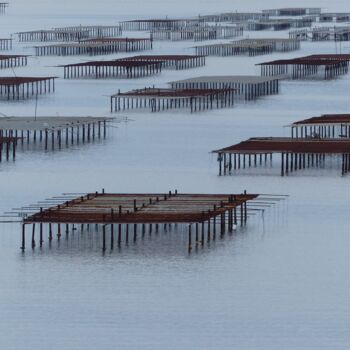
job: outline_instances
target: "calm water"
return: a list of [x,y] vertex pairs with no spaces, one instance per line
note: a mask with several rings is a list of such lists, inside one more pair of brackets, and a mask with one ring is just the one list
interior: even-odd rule
[[[172,113],[124,113],[131,121],[117,124],[103,141],[56,152],[19,151],[16,163],[2,163],[0,170],[0,213],[65,192],[83,192],[104,189],[110,192],[127,192],[166,191],[177,188],[180,192],[249,192],[290,194],[288,200],[253,218],[247,227],[192,254],[187,255],[184,231],[174,232],[150,237],[102,256],[98,234],[76,232],[69,241],[53,242],[52,246],[20,254],[20,225],[0,225],[0,349],[7,349],[275,349],[347,349],[350,343],[350,290],[349,177],[341,177],[338,170],[299,173],[285,178],[279,177],[279,170],[218,178],[216,158],[209,151],[254,136],[290,135],[285,125],[295,120],[325,113],[350,113],[349,98],[350,74],[335,81],[323,82],[283,82],[281,94],[227,109],[189,115],[183,111]],[[208,0],[182,1],[94,1],[14,0],[0,24],[2,36],[22,30],[81,24],[112,24],[125,18],[173,15],[184,16],[235,10],[257,10],[281,5],[280,1],[215,1]],[[208,74],[258,74],[256,63],[282,56],[289,57],[319,52],[350,52],[350,44],[302,43],[302,51],[289,54],[263,56],[252,58],[208,58],[206,67],[185,71],[164,71],[157,77],[134,80],[57,80],[56,93],[39,99],[38,115],[109,115],[109,93],[155,84],[163,87],[170,80]],[[39,58],[32,57],[27,68],[16,69],[16,75],[44,74],[61,75],[62,71],[55,65],[89,59],[85,57],[57,58]],[[9,115],[34,115],[34,100],[17,103],[1,102],[0,112]],[[285,1],[285,6],[320,6],[329,11],[349,11],[345,1]],[[154,52],[171,53],[191,53],[192,42],[171,43],[156,43]],[[249,36],[287,36],[286,32],[245,33]],[[15,50],[31,53],[30,44]],[[121,57],[125,55],[112,55],[107,58]],[[12,74],[4,70],[0,74]]]

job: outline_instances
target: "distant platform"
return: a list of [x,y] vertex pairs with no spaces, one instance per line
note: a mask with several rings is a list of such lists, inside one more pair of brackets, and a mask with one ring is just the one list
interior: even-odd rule
[[[342,175],[347,174],[350,170],[350,139],[316,138],[299,138],[277,137],[255,137],[221,149],[212,151],[218,154],[219,170],[219,175],[231,173],[234,170],[249,167],[267,167],[268,162],[272,166],[272,155],[276,154],[280,156],[281,164],[281,176],[287,175],[298,170],[304,170],[308,168],[324,168],[332,162],[326,162],[326,156],[329,161],[335,159],[337,167],[341,163]],[[257,156],[260,158],[258,163]],[[267,161],[269,156],[270,162]]]
[[45,116],[33,117],[35,116],[25,117],[10,116],[8,117],[0,117],[0,130],[55,130],[64,129],[68,127],[76,127],[84,125],[108,121],[112,121],[114,119],[110,117],[93,117],[87,116],[83,117],[73,116],[51,116],[43,117]]
[[25,77],[10,76],[6,77],[0,77],[0,96],[9,100],[17,100],[29,98],[33,96],[44,95],[42,94],[50,93],[55,91],[55,79],[58,78],[53,76],[49,77]]
[[172,88],[183,89],[235,89],[235,95],[242,96],[246,100],[252,100],[262,96],[278,94],[279,90],[279,77],[254,76],[246,75],[235,75],[233,76],[203,76],[180,80],[170,82]]
[[21,143],[40,142],[44,143],[46,149],[48,149],[48,145],[51,139],[51,145],[52,151],[57,145],[60,149],[63,144],[67,145],[93,140],[96,138],[106,137],[107,122],[112,122],[114,118],[108,117],[91,117],[87,116],[83,117],[70,117],[66,116],[60,117],[55,116],[39,117],[17,117],[0,117],[0,132],[3,136],[19,138]]

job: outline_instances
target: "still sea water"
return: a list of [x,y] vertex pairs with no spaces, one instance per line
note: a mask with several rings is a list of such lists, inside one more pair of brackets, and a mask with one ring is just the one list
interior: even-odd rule
[[[182,192],[217,193],[242,192],[288,194],[287,200],[252,218],[245,228],[188,255],[184,232],[154,236],[102,255],[100,237],[92,232],[83,234],[76,232],[69,241],[53,242],[51,249],[44,243],[43,250],[20,252],[20,224],[0,224],[0,349],[85,349],[346,349],[350,347],[350,253],[349,176],[341,177],[339,169],[300,172],[284,178],[279,177],[279,166],[273,171],[249,172],[218,178],[216,157],[209,152],[253,136],[289,136],[289,129],[284,126],[296,120],[327,113],[349,113],[350,74],[333,81],[287,81],[281,83],[281,93],[227,109],[190,114],[183,110],[166,113],[132,112],[120,115],[129,118],[109,130],[106,140],[47,153],[32,149],[19,150],[15,163],[2,163],[0,167],[0,213],[65,192],[91,192],[105,188],[107,192],[165,192],[176,189]],[[244,1],[208,0],[178,1],[104,0],[96,1],[12,0],[5,15],[0,16],[0,35],[5,37],[18,31],[84,24],[114,24],[123,19],[164,16],[184,17],[227,11],[255,11],[270,7],[291,6],[321,7],[326,11],[350,11],[350,4],[345,1]],[[253,57],[208,58],[205,67],[182,71],[164,70],[159,76],[132,80],[57,80],[55,94],[39,97],[37,115],[85,115],[110,116],[108,95],[118,91],[153,85],[165,86],[168,81],[202,75],[260,74],[255,64],[267,60],[317,53],[350,53],[350,43],[330,43],[303,43],[300,52]],[[15,69],[15,75],[63,75],[57,64],[85,61],[90,57],[30,57],[28,67]],[[15,102],[0,102],[0,112],[6,115],[33,116],[36,101]],[[193,53],[192,42],[155,42],[153,53]],[[244,32],[245,37],[287,37],[287,32]],[[14,51],[33,54],[30,43],[14,47]],[[12,75],[10,70],[1,70],[0,75]],[[119,54],[104,57],[110,59],[126,56]],[[147,33],[125,33],[131,36],[141,36]]]

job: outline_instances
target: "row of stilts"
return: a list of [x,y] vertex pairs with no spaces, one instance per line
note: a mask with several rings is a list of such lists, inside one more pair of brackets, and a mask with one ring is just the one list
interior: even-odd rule
[[233,89],[235,95],[242,97],[248,101],[255,99],[262,96],[277,94],[279,93],[279,81],[277,78],[273,80],[267,80],[263,82],[249,83],[231,81],[233,82],[192,82],[172,82],[170,86],[174,89],[227,89]]
[[[236,153],[232,154],[223,153],[218,155],[219,169],[219,176],[230,174],[234,170],[236,170],[265,165],[266,166],[268,162],[272,167],[273,153],[241,154]],[[326,163],[326,156],[332,154],[316,153],[303,153],[281,152],[281,176],[285,176],[296,171],[311,168],[324,168]],[[347,174],[350,169],[350,154],[342,154],[342,175]]]
[[55,78],[43,78],[43,79],[30,82],[14,82],[14,84],[10,85],[6,83],[4,84],[0,84],[0,96],[7,98],[7,101],[11,99],[16,100],[28,98],[31,96],[36,96],[48,93],[55,92]]
[[[0,62],[0,69],[10,68],[22,66],[26,66],[27,64],[27,56],[13,55],[14,56],[1,57]],[[1,47],[2,43],[0,39],[0,49],[7,49]]]
[[2,131],[3,136],[14,137],[18,138],[14,144],[14,148],[17,142],[21,142],[22,146],[25,142],[29,144],[31,140],[34,144],[38,142],[43,143],[46,151],[49,147],[50,142],[51,144],[51,148],[55,149],[56,144],[60,149],[64,143],[66,146],[71,145],[88,142],[97,138],[106,137],[107,130],[106,121],[99,121],[95,123],[90,123],[85,125],[69,127],[57,130],[49,129],[41,130],[8,130]]
[[[324,168],[326,161],[326,154],[322,153],[281,153],[281,176],[287,175],[298,170],[302,170],[308,168]],[[345,175],[350,169],[350,154],[342,154],[342,175]]]
[[264,44],[248,46],[245,44],[240,46],[234,43],[230,44],[220,44],[203,46],[199,46],[195,47],[196,54],[204,55],[209,56],[219,56],[223,57],[230,56],[243,55],[254,56],[268,54],[272,53],[273,51],[272,45],[268,44]]
[[214,217],[205,222],[190,224],[188,226],[188,249],[189,253],[193,248],[194,244],[196,248],[200,245],[203,246],[205,242],[209,243],[211,240],[215,240],[218,233],[222,238],[226,232],[231,233],[236,229],[239,222],[242,227],[247,223],[248,213],[247,206],[247,202],[243,203],[237,208],[232,209],[224,213]]
[[300,30],[292,31],[288,34],[290,39],[296,39],[302,41],[308,41],[306,40],[315,41],[350,41],[350,27],[320,27],[318,28],[313,28],[310,30],[304,29],[306,30]]
[[151,31],[151,38],[154,40],[168,40],[172,41],[189,40],[200,41],[209,40],[213,40],[229,38],[235,38],[243,35],[243,27],[239,26],[235,27],[224,26],[226,27],[218,26],[207,26],[205,27],[197,27],[189,28],[187,27],[178,29],[168,30],[160,29]]
[[292,64],[265,64],[261,65],[261,75],[264,76],[289,75],[293,79],[299,79],[318,74],[321,68],[323,69],[321,71],[325,80],[333,79],[340,75],[348,73],[349,61],[343,61],[339,62],[335,61],[333,65],[327,64],[323,65],[319,64],[312,65],[312,61],[308,64],[300,64],[296,63]]
[[[106,251],[109,242],[110,249],[113,250],[116,246],[120,247],[122,243],[128,244],[131,242],[136,242],[139,237],[144,238],[146,234],[151,235],[153,233],[157,234],[161,232],[165,233],[177,228],[180,225],[175,223],[153,224],[74,224],[68,223],[64,224],[48,223],[22,223],[22,241],[21,248],[24,252],[26,248],[26,227],[31,227],[31,249],[37,248],[37,232],[39,236],[38,246],[42,249],[45,237],[50,245],[56,236],[59,242],[63,236],[68,240],[69,235],[79,230],[79,225],[81,234],[85,230],[89,232],[91,230],[91,226],[95,226],[95,231],[102,232],[102,251]],[[235,230],[238,225],[244,226],[247,222],[248,214],[247,203],[242,203],[241,205],[226,212],[202,222],[192,223],[187,225],[188,243],[188,250],[192,251],[193,245],[197,246],[202,245],[216,239],[217,235],[224,236],[226,232],[231,233]]]
[[[336,138],[338,129],[335,125],[306,125],[302,126],[291,126],[291,138],[314,138],[316,137],[321,138]],[[342,125],[339,129],[339,137],[350,137],[350,126],[346,125]]]
[[237,170],[243,168],[243,169],[247,167],[253,167],[251,166],[257,167],[258,165],[267,164],[268,160],[270,161],[270,164],[272,164],[272,153],[262,153],[246,154],[232,153],[234,154],[228,153],[223,153],[218,155],[219,169],[219,176],[225,175],[233,170]]
[[[0,142],[0,162],[2,162],[4,157],[8,162],[10,159],[10,154],[12,154],[12,160],[15,160],[16,156],[16,142],[14,141],[1,142],[1,139]],[[4,156],[3,154],[4,152]]]
[[55,55],[59,56],[80,55],[98,55],[122,52],[131,52],[144,50],[148,50],[152,49],[152,41],[149,39],[129,39],[125,38],[124,40],[102,40],[104,39],[93,41],[91,40],[79,43],[71,44],[54,45],[40,46],[35,47],[36,56],[44,56]]
[[111,112],[117,112],[123,110],[138,108],[150,108],[152,112],[162,111],[171,109],[188,108],[190,109],[191,113],[203,110],[207,110],[215,108],[223,108],[233,106],[234,102],[234,90],[226,90],[228,91],[219,92],[211,95],[192,97],[178,97],[174,98],[168,97],[159,97],[157,98],[153,97],[129,96],[117,95],[111,96],[110,103]]
[[121,62],[119,66],[116,60],[114,65],[109,62],[104,66],[102,60],[101,63],[95,65],[92,61],[91,65],[87,64],[83,65],[72,65],[64,66],[64,79],[85,77],[104,78],[112,77],[131,78],[135,78],[144,77],[157,74],[162,71],[162,62],[155,62],[145,63],[139,66],[137,62],[133,65],[131,61],[129,66],[123,65]]
[[0,39],[0,50],[12,50],[12,45],[13,39],[9,38],[2,38],[4,39]]

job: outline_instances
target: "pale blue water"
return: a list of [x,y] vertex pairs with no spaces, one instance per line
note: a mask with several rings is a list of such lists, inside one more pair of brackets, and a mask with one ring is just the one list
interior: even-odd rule
[[[289,135],[289,129],[282,127],[295,120],[325,113],[346,113],[350,111],[348,91],[350,75],[328,82],[283,82],[281,94],[225,109],[190,115],[183,111],[172,113],[124,113],[133,121],[118,124],[104,141],[57,152],[19,151],[16,163],[2,163],[0,169],[0,213],[65,192],[95,191],[104,187],[109,192],[129,192],[166,191],[177,188],[180,192],[240,192],[246,189],[250,192],[290,194],[287,201],[252,219],[246,228],[188,255],[184,232],[155,236],[101,255],[99,235],[76,233],[69,241],[53,242],[51,249],[45,244],[43,250],[20,252],[20,225],[0,225],[0,349],[7,349],[270,349],[347,349],[350,343],[349,218],[349,177],[341,177],[337,170],[300,173],[284,178],[279,177],[279,170],[218,178],[216,158],[209,152],[252,136]],[[278,1],[178,1],[30,1],[12,1],[6,15],[0,17],[1,36],[22,30],[81,24],[112,24],[124,18],[164,16],[185,16],[235,10],[255,10],[283,5]],[[38,115],[109,115],[108,95],[116,91],[156,84],[160,86],[171,80],[210,74],[258,74],[255,64],[282,56],[291,57],[318,52],[335,52],[340,48],[333,43],[302,43],[302,50],[294,53],[246,58],[208,58],[206,67],[185,71],[163,71],[161,75],[140,80],[57,80],[56,93],[39,99]],[[33,58],[27,67],[16,70],[16,74],[63,74],[57,64],[90,59],[86,57],[54,58]],[[33,115],[35,102],[31,100],[18,103],[0,102],[0,112],[9,115]],[[284,6],[321,6],[328,11],[348,11],[345,1],[285,1]],[[191,52],[192,42],[170,43],[156,43],[154,52],[171,53]],[[287,36],[286,32],[247,33],[252,36]],[[342,43],[342,52],[350,52],[350,44]],[[32,54],[30,47],[18,49]],[[12,71],[0,71],[3,76]],[[124,57],[120,54],[107,57]]]

